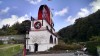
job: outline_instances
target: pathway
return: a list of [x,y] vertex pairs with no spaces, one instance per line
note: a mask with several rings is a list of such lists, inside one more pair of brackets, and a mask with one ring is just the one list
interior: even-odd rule
[[90,56],[85,54],[81,55],[83,54],[77,55],[76,55],[73,53],[62,53],[58,54],[39,54],[27,55],[25,56]]

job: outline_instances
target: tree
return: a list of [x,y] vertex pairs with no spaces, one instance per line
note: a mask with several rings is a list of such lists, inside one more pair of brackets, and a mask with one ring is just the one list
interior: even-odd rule
[[71,41],[69,42],[77,41],[75,42],[85,41],[89,41],[90,38],[92,38],[92,36],[99,36],[100,34],[100,10],[98,10],[98,11],[86,17],[80,18],[75,20],[75,23],[72,25],[66,26],[68,27],[63,28],[58,31],[58,35],[62,37],[62,39],[66,42]]
[[21,23],[17,22],[11,26],[10,27],[7,23],[7,25],[3,25],[3,26],[0,30],[0,35],[12,35],[21,34],[25,34],[27,33],[25,32],[30,30],[31,23],[30,20],[26,20]]
[[30,30],[31,24],[30,20],[27,20],[23,21],[20,25],[20,29],[18,30],[20,34],[26,34],[26,32]]
[[1,41],[0,39],[0,45],[4,44],[3,43],[2,39]]

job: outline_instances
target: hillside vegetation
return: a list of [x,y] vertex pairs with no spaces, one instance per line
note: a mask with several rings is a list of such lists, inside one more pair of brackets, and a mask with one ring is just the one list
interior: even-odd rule
[[25,34],[27,30],[28,32],[30,30],[30,26],[31,24],[30,20],[26,20],[21,23],[17,22],[13,25],[11,26],[10,27],[7,23],[7,25],[3,25],[3,26],[0,30],[0,36],[3,35],[12,35]]
[[[93,37],[94,39],[94,36],[100,36],[100,10],[98,10],[98,11],[86,17],[77,19],[76,21],[75,19],[75,23],[72,25],[66,26],[68,27],[63,28],[58,31],[58,35],[62,37],[60,39],[64,40],[66,42],[83,42],[88,41]],[[100,40],[100,37],[98,37],[99,38]]]

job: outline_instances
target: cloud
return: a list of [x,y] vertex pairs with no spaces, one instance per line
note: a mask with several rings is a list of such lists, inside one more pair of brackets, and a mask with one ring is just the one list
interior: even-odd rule
[[6,7],[6,8],[1,10],[0,13],[3,14],[7,13],[10,9],[10,7]]
[[0,20],[0,27],[1,29],[3,25],[9,24],[11,27],[14,23],[19,22],[20,23],[25,20],[29,20],[29,18],[27,14],[23,15],[25,16],[18,17],[17,15],[11,15],[11,17],[9,18],[5,18],[2,20]]
[[88,15],[89,15],[90,11],[86,8],[82,8],[80,9],[81,11],[77,13],[77,17],[84,17]]
[[43,0],[26,0],[32,4],[34,4],[34,5],[39,3]]
[[68,23],[71,24],[72,24],[76,21],[75,20],[79,18],[88,16],[90,13],[90,11],[86,8],[81,8],[79,12],[74,16],[70,16],[64,20]]
[[74,18],[71,16],[69,16],[65,21],[70,24],[73,24],[74,23],[76,18]]
[[95,12],[99,9],[100,9],[100,0],[94,0],[91,4],[90,2],[90,6],[92,6],[92,10],[90,11]]
[[100,0],[95,0],[88,5],[91,6],[90,10],[89,10],[86,8],[81,8],[79,12],[74,16],[70,16],[65,19],[66,22],[70,24],[72,24],[76,21],[75,20],[81,17],[85,17],[92,13],[96,12],[99,8],[100,10]]
[[92,9],[91,7],[89,11],[87,8],[81,8],[79,12],[74,16],[69,16],[65,21],[69,23],[69,24],[73,24],[75,21],[77,19],[81,17],[85,17],[92,13],[96,12],[99,8],[100,10],[100,0],[95,0],[88,5],[92,6]]
[[68,12],[68,8],[64,8],[60,11],[56,11],[54,14],[55,16],[59,15],[57,16],[62,16],[66,14]]

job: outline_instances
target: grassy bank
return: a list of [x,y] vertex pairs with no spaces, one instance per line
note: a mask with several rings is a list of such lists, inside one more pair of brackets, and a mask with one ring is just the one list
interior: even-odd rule
[[99,56],[100,54],[100,46],[97,47],[98,51]]
[[9,46],[12,46],[16,44],[3,44],[5,45],[0,45],[0,49],[1,48]]
[[16,54],[22,49],[22,45],[17,44],[15,45],[2,45],[2,48],[0,50],[0,56],[12,56]]
[[48,49],[51,50],[57,50],[55,51],[60,50],[80,50],[82,46],[83,45],[81,45],[77,43],[72,43],[68,44],[70,43],[65,43],[61,40],[59,40],[58,45],[56,45],[52,48]]

